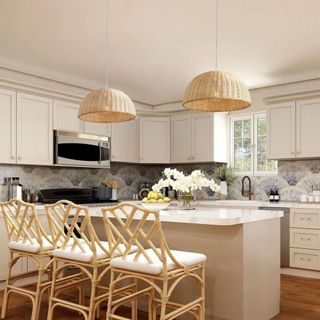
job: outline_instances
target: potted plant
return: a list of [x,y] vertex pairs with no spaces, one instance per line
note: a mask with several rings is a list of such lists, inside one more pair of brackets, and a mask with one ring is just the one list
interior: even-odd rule
[[233,168],[226,165],[222,165],[215,168],[214,173],[215,177],[219,179],[221,181],[220,186],[220,198],[222,199],[226,199],[228,194],[228,186],[230,186],[235,181],[237,177],[235,173]]

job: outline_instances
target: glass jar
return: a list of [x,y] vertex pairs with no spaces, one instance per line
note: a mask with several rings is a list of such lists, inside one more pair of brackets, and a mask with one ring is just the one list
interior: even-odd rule
[[196,195],[195,191],[185,192],[180,192],[179,190],[178,195],[178,208],[180,209],[187,210],[191,210],[195,209],[196,203]]

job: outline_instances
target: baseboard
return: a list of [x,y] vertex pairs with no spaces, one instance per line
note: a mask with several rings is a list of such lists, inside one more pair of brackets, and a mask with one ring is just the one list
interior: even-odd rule
[[311,270],[292,268],[281,268],[281,274],[294,276],[310,278],[316,279],[320,279],[320,271]]

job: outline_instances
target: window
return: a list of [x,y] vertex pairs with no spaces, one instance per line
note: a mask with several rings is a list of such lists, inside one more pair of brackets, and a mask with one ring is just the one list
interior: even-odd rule
[[242,174],[277,174],[277,161],[266,159],[267,138],[266,135],[266,117],[265,113],[259,113],[257,114],[231,117],[230,123],[231,135],[230,133],[231,140],[230,147],[231,145],[230,161],[236,172]]

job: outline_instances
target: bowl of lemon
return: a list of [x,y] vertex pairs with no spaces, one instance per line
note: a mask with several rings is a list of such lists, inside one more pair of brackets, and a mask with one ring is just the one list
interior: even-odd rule
[[164,197],[162,193],[154,191],[150,191],[147,197],[143,198],[141,205],[145,208],[149,210],[163,210],[167,208],[170,204],[171,199],[168,197]]

